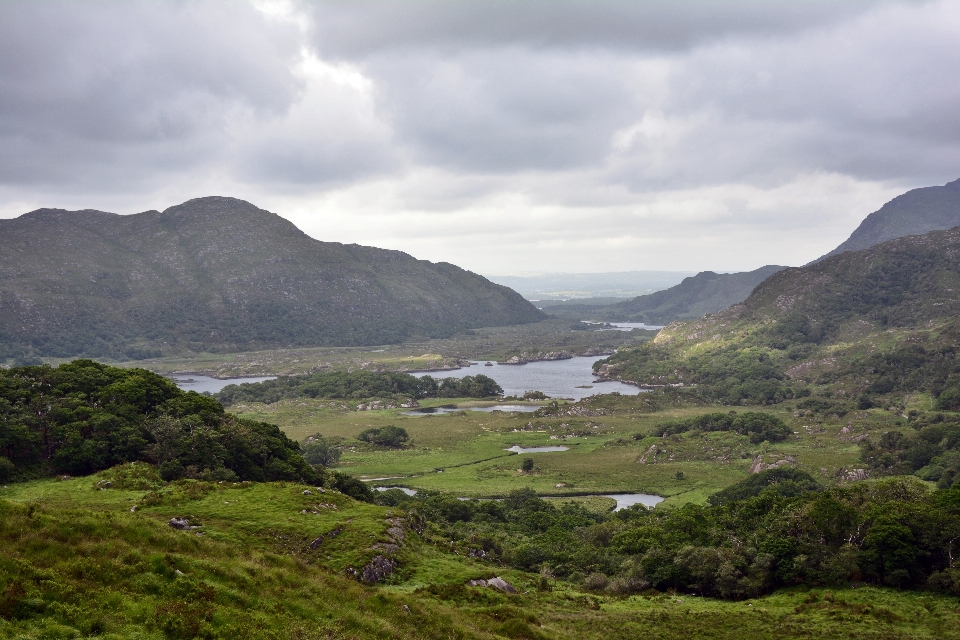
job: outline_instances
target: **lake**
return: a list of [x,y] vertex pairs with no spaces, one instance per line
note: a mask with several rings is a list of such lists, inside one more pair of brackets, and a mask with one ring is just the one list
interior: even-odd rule
[[255,383],[276,379],[277,376],[253,377],[218,379],[200,375],[177,374],[169,376],[178,387],[185,391],[195,391],[199,393],[208,392],[212,394],[218,392],[230,384]]
[[509,451],[519,454],[534,453],[557,452],[569,450],[569,447],[563,446],[552,446],[530,447],[523,447],[518,444],[504,450]]
[[495,411],[512,412],[533,412],[540,408],[540,405],[533,405],[500,404],[491,406],[471,406],[459,407],[456,405],[445,405],[433,407],[420,408],[405,412],[404,415],[416,416],[433,415],[440,415],[463,411],[491,412]]
[[425,372],[431,376],[437,378],[463,377],[469,375],[483,374],[495,380],[504,390],[505,395],[521,396],[528,391],[541,391],[551,397],[580,399],[595,394],[618,392],[624,395],[636,395],[641,391],[637,387],[613,381],[596,383],[592,370],[593,363],[607,356],[593,356],[550,361],[531,362],[523,365],[504,365],[493,362],[491,366],[485,366],[485,361],[474,361],[471,367],[451,371]]

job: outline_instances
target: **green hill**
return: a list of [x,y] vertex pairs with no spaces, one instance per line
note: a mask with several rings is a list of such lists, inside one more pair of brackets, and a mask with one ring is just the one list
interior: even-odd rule
[[208,196],[166,209],[125,216],[97,211],[36,210],[0,224],[0,359],[28,355],[67,357],[75,355],[145,357],[170,349],[233,350],[283,346],[362,345],[398,342],[415,335],[433,337],[448,336],[468,328],[536,322],[545,316],[513,291],[453,265],[417,260],[403,252],[314,240],[281,217],[238,199]]
[[817,261],[848,251],[858,251],[889,240],[910,235],[921,235],[934,230],[944,230],[960,225],[960,180],[956,180],[945,185],[914,189],[895,198],[886,204],[879,210],[868,215],[846,241]]
[[842,253],[806,267],[781,270],[760,284],[744,302],[694,322],[670,324],[648,345],[619,353],[595,365],[603,375],[649,385],[698,385],[702,392],[730,403],[772,402],[814,391],[849,398],[865,394],[922,391],[939,398],[944,409],[954,408],[951,389],[960,388],[960,370],[954,358],[960,326],[960,228],[895,239],[863,251]]

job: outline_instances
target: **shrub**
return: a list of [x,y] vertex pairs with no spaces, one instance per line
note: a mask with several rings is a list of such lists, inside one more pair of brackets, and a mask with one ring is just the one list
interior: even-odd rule
[[0,482],[8,482],[13,478],[16,468],[14,464],[6,457],[0,456]]
[[396,448],[402,447],[405,443],[409,441],[409,435],[405,429],[391,425],[380,428],[374,428],[368,429],[362,432],[357,436],[358,440],[385,447]]
[[310,464],[316,466],[332,467],[339,463],[342,452],[329,441],[319,434],[316,434],[307,438],[301,445],[301,449],[305,460]]

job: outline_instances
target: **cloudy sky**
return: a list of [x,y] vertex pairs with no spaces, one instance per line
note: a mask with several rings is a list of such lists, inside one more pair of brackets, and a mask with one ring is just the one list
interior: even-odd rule
[[960,2],[583,1],[527,0],[364,2],[20,2],[0,2],[0,217],[14,217],[37,207],[91,208],[126,213],[165,208],[196,196],[238,196],[286,217],[315,238],[401,249],[421,258],[448,261],[486,274],[649,269],[746,270],[770,263],[801,265],[840,244],[866,215],[902,191],[960,178]]

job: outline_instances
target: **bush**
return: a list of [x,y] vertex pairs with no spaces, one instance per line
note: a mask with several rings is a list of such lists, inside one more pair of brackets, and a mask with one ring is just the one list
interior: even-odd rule
[[342,452],[329,441],[319,434],[308,437],[301,445],[302,454],[307,463],[315,466],[332,467],[339,463]]
[[409,439],[409,435],[405,429],[391,425],[380,428],[373,428],[365,430],[358,435],[356,439],[380,446],[394,448],[402,447]]
[[12,462],[7,457],[0,456],[0,482],[8,482],[13,478],[16,468]]
[[788,467],[783,467],[768,470],[752,475],[708,497],[709,504],[716,506],[747,499],[759,495],[766,490],[771,490],[780,495],[787,496],[794,496],[813,491],[817,491],[822,488],[816,480],[806,472]]
[[534,460],[531,458],[523,458],[521,465],[521,470],[525,472],[529,472],[533,471],[534,467]]

